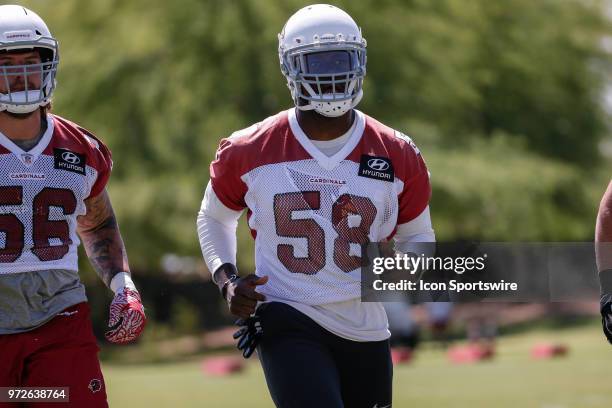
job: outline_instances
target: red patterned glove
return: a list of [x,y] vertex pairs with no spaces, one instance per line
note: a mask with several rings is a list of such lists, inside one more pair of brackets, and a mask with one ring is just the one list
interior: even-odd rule
[[110,306],[109,325],[110,330],[105,333],[107,340],[113,343],[121,344],[131,342],[137,339],[143,331],[146,323],[146,318],[140,296],[130,279],[130,287],[126,286],[121,289],[116,291],[116,294]]

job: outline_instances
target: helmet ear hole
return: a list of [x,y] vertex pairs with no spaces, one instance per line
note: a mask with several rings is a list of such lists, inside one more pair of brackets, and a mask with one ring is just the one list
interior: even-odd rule
[[41,60],[41,62],[45,63],[46,62],[51,62],[53,59],[53,51],[50,49],[45,48],[41,47],[36,47],[35,50],[39,53]]

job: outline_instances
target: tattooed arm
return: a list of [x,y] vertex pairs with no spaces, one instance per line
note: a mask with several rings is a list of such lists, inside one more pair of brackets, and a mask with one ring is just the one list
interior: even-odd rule
[[78,218],[78,231],[90,261],[97,273],[108,287],[116,294],[110,306],[109,329],[106,334],[106,338],[113,343],[128,343],[138,338],[143,331],[146,321],[144,310],[139,294],[130,276],[127,256],[125,248],[108,194],[105,189],[95,197],[85,200],[87,214]]
[[103,190],[100,194],[85,201],[87,214],[78,218],[78,232],[90,261],[97,273],[108,287],[116,274],[122,272],[129,273],[128,258],[111,203],[107,191]]

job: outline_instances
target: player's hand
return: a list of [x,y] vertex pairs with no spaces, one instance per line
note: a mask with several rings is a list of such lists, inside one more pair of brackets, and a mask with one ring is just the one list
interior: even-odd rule
[[266,299],[264,295],[256,292],[256,287],[268,283],[268,276],[259,277],[253,274],[247,276],[236,280],[227,284],[225,296],[230,312],[234,315],[243,319],[246,319],[255,312],[256,306],[258,301],[265,301]]
[[257,346],[263,335],[263,331],[261,324],[260,317],[256,315],[246,318],[248,319],[240,319],[235,323],[242,328],[234,333],[233,338],[238,339],[237,348],[242,351],[244,358],[249,358],[257,347]]
[[125,287],[117,292],[110,306],[109,323],[108,325],[110,329],[105,334],[106,339],[111,342],[121,344],[131,342],[137,339],[143,331],[146,323],[146,318],[140,296],[136,290]]
[[609,343],[612,344],[612,294],[606,294],[602,295],[600,303],[600,310],[602,318],[602,324],[604,333],[607,338]]

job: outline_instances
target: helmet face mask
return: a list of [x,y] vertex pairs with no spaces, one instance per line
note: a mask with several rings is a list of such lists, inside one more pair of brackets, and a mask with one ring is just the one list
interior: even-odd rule
[[[48,105],[51,101],[51,97],[56,85],[56,75],[59,62],[59,55],[58,42],[51,34],[42,19],[34,13],[21,6],[0,6],[0,111],[6,111],[16,114],[26,114]],[[38,60],[32,64],[29,57],[24,62],[12,63],[10,56],[35,52]]]
[[285,76],[295,105],[299,110],[313,110],[325,116],[334,117],[343,115],[359,103],[363,94],[362,88],[366,70],[366,41],[361,36],[360,29],[348,14],[334,6],[324,5],[316,5],[303,8],[290,18],[279,37],[279,55],[282,72]]
[[[55,86],[55,78],[57,69],[58,61],[53,59],[45,61],[41,58],[42,62],[19,65],[2,65],[0,62],[0,105],[5,105],[8,112],[15,113],[28,113],[33,111],[40,106],[47,105]],[[0,59],[4,53],[0,53]],[[42,55],[46,53],[38,53]]]
[[[362,86],[364,73],[362,68],[365,64],[365,53],[361,50],[343,45],[337,48],[328,47],[328,51],[296,50],[287,54],[288,76],[294,81],[291,85],[295,87],[292,91],[294,99],[298,99],[296,104],[300,106],[313,105],[315,110],[327,116],[332,116],[334,108],[338,112],[345,112],[352,104]],[[332,115],[327,112],[328,109],[332,111]]]

